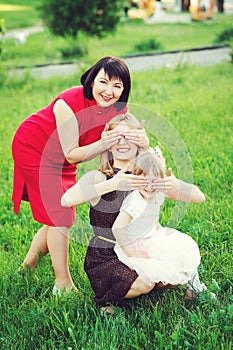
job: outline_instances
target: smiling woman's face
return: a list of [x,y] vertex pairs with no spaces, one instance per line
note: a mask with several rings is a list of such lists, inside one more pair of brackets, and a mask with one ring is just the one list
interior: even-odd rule
[[[111,150],[114,161],[117,160],[131,160],[135,158],[138,150],[138,147],[132,143],[127,140],[122,136],[118,143],[111,148]],[[115,130],[126,131],[133,130],[127,125],[123,124],[119,124],[118,126],[113,129]]]
[[98,105],[102,107],[108,107],[118,101],[124,89],[123,83],[120,79],[112,77],[111,81],[108,76],[105,72],[103,68],[102,68],[97,75],[94,80],[92,87],[92,93],[95,100],[97,104]]

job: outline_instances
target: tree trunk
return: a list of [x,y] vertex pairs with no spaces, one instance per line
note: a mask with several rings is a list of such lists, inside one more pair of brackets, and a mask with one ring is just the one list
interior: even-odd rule
[[224,11],[224,0],[218,0],[217,2],[217,6],[218,12],[223,13]]
[[181,11],[184,12],[189,12],[190,0],[181,0]]

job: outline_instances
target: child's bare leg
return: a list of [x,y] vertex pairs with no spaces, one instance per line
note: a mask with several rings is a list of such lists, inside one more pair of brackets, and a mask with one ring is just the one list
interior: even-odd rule
[[44,225],[37,233],[34,238],[32,242],[28,252],[22,265],[22,267],[36,268],[37,266],[38,256],[40,252],[43,256],[48,253],[47,238],[48,226]]
[[155,283],[154,283],[150,286],[149,286],[144,282],[140,276],[139,276],[132,285],[130,289],[124,297],[125,298],[127,299],[134,298],[143,294],[147,294],[155,287]]
[[152,289],[159,290],[172,289],[177,287],[177,285],[173,285],[169,284],[165,285],[161,282],[157,283],[154,283],[150,286],[149,286],[144,282],[140,276],[139,276],[132,285],[130,289],[125,296],[126,299],[133,298],[139,296],[143,294],[148,294]]
[[160,290],[173,289],[177,288],[178,285],[166,284],[161,283],[163,282],[158,282],[155,287],[155,290]]
[[71,277],[68,265],[68,260],[69,238],[69,234],[70,228],[66,227],[49,227],[47,235],[47,241],[48,247],[51,257],[53,266],[55,273],[56,279],[55,283],[57,287],[61,290],[65,289],[68,292],[74,285],[73,281]]

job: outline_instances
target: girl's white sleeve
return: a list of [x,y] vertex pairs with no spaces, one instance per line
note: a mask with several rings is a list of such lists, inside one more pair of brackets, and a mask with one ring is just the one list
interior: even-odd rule
[[146,204],[142,197],[141,196],[137,191],[133,191],[126,197],[122,204],[120,211],[124,210],[125,211],[134,219],[135,219],[141,216],[141,215],[145,209]]

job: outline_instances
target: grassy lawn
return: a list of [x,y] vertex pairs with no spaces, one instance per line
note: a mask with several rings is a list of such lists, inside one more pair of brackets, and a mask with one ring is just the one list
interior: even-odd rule
[[31,0],[19,1],[9,0],[5,2],[4,1],[0,3],[0,18],[4,18],[6,24],[7,30],[17,28],[28,27],[32,26],[41,25],[41,20],[38,12],[35,8],[38,2],[37,0]]
[[[0,348],[5,350],[18,349],[60,349],[88,349],[105,350],[134,349],[231,350],[232,346],[233,303],[232,290],[232,248],[233,244],[232,231],[232,113],[233,109],[232,90],[233,73],[231,64],[202,68],[188,66],[132,74],[133,85],[129,108],[141,119],[145,118],[152,146],[159,142],[168,160],[168,166],[172,165],[175,175],[186,173],[185,158],[178,165],[161,136],[157,113],[163,116],[170,129],[177,133],[174,145],[179,139],[183,141],[191,161],[192,177],[206,195],[206,202],[200,205],[190,204],[177,228],[191,235],[199,245],[202,257],[201,265],[199,270],[201,278],[211,291],[216,292],[218,299],[214,302],[205,294],[193,302],[184,301],[183,288],[158,294],[153,293],[126,304],[124,308],[118,310],[114,317],[101,317],[92,299],[93,295],[88,281],[83,269],[83,263],[87,241],[84,236],[92,234],[87,220],[88,205],[77,208],[77,220],[75,228],[79,230],[79,239],[71,240],[70,253],[70,271],[81,294],[59,299],[51,296],[54,278],[49,255],[40,261],[38,271],[26,273],[23,279],[16,272],[28,249],[33,236],[39,225],[33,221],[27,202],[23,204],[18,218],[13,212],[11,198],[13,167],[11,156],[11,141],[16,128],[27,115],[48,103],[60,91],[79,82],[79,76],[62,77],[45,80],[34,80],[26,76],[21,79],[7,79],[0,92],[5,97],[1,100],[0,149],[1,158],[0,197],[0,244],[1,248],[0,257],[1,270],[0,275],[1,292],[0,297],[1,325]],[[167,202],[162,212],[161,222],[166,225],[174,208],[174,203]],[[95,161],[80,166],[80,174],[97,165]]]
[[[82,37],[78,42],[81,47],[86,46],[89,52],[83,57],[62,58],[61,50],[67,50],[73,45],[64,39],[52,36],[46,28],[43,33],[34,34],[28,37],[26,43],[20,46],[15,46],[14,39],[5,40],[1,57],[2,64],[7,67],[24,66],[30,67],[35,64],[42,64],[69,61],[75,61],[79,63],[86,62],[94,62],[99,58],[106,55],[112,55],[121,57],[134,54],[139,52],[137,46],[144,44],[151,40],[161,44],[157,51],[183,50],[198,47],[206,46],[214,44],[218,35],[226,28],[230,27],[233,21],[233,15],[216,14],[212,21],[203,22],[191,22],[187,24],[168,24],[160,23],[152,25],[148,25],[139,20],[128,22],[123,21],[114,34],[110,34],[102,39]],[[0,17],[5,18],[7,29],[24,27],[41,24],[39,15],[35,8],[38,2],[34,0],[33,2],[11,1],[8,2],[12,7],[10,12],[8,6],[0,4]]]

